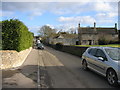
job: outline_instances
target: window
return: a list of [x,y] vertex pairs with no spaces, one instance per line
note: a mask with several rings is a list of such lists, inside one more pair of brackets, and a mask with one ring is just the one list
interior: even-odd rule
[[96,52],[97,49],[93,48],[91,49],[87,52],[91,55],[95,56]]
[[102,50],[99,49],[98,48],[95,56],[98,57],[103,57],[105,60],[106,56]]
[[111,59],[115,60],[120,61],[120,49],[116,48],[108,48],[110,49],[105,49],[106,53],[108,54]]

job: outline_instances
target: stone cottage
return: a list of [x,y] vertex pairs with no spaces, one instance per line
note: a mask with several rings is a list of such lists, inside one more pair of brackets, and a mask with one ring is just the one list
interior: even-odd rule
[[114,40],[118,39],[118,34],[117,25],[115,22],[115,27],[96,27],[96,23],[94,23],[94,27],[81,27],[79,23],[78,26],[78,36],[79,44],[82,45],[97,45],[98,44],[98,40],[102,38],[106,39],[107,40]]
[[76,43],[78,40],[78,35],[76,34],[69,34],[65,33],[62,33],[55,35],[47,39],[50,39],[46,41],[50,44],[54,44],[54,45],[58,43],[60,43],[64,45],[76,45]]

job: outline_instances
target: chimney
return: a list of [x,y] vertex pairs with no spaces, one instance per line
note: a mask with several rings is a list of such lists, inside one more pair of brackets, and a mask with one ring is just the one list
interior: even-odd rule
[[78,28],[80,28],[80,22],[78,25]]
[[117,23],[115,23],[115,31],[117,34]]
[[78,25],[78,44],[81,45],[82,35],[80,27],[80,22]]
[[120,45],[120,30],[118,30],[118,39]]
[[80,22],[78,25],[78,33],[80,33]]
[[94,30],[96,33],[96,23],[94,21]]

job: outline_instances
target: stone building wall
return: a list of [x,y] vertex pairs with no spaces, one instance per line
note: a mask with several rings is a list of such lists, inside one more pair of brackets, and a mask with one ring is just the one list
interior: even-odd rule
[[58,38],[56,39],[50,39],[49,43],[52,44],[62,43],[64,45],[76,45],[76,43],[77,39],[73,38],[74,39],[71,39],[67,38],[69,39],[62,38]]

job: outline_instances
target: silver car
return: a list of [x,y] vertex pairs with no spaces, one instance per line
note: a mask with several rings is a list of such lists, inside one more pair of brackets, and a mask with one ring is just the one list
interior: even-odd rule
[[106,47],[90,47],[83,53],[82,58],[82,66],[84,70],[87,70],[88,68],[106,77],[108,82],[110,85],[115,86],[119,84],[120,82],[120,48]]

